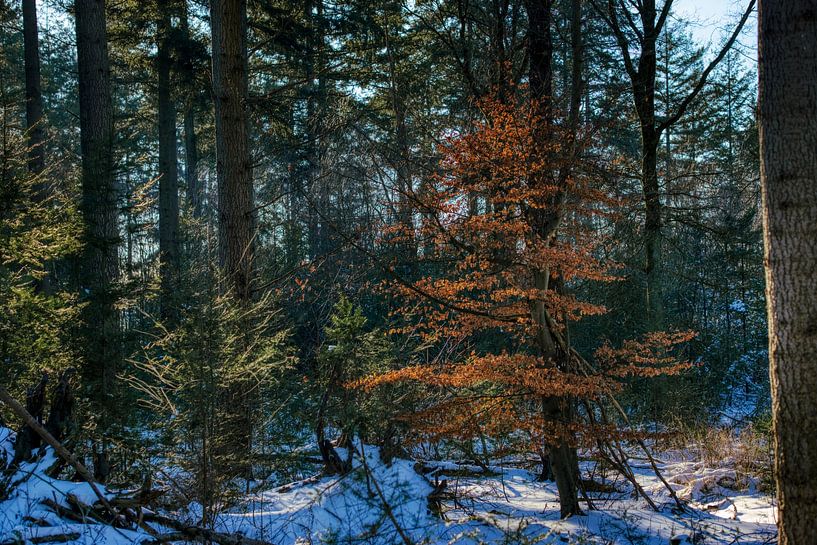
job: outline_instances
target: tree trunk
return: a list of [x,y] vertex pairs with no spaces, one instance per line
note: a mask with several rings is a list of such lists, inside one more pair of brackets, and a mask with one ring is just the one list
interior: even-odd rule
[[195,131],[195,111],[192,104],[185,105],[184,118],[185,150],[185,156],[186,168],[185,175],[186,181],[188,202],[191,207],[193,218],[201,218],[203,215],[203,190],[198,173],[198,150],[197,137]]
[[179,217],[176,122],[176,110],[171,91],[172,39],[171,9],[170,0],[158,0],[157,41],[158,107],[159,185],[159,256],[161,295],[160,301],[162,319],[172,321],[175,307],[174,301],[179,283],[179,246],[178,239]]
[[88,304],[84,307],[85,347],[85,383],[90,385],[94,407],[98,414],[101,437],[101,443],[98,448],[97,478],[104,481],[107,476],[107,438],[109,426],[114,417],[114,395],[115,378],[122,356],[119,331],[119,313],[116,308],[115,286],[119,274],[118,251],[119,238],[118,223],[118,208],[113,156],[113,109],[110,84],[110,68],[108,56],[104,0],[75,0],[82,164],[82,209],[85,226],[85,254],[82,259],[80,284],[82,293]]
[[662,207],[660,197],[660,189],[657,171],[657,153],[660,137],[652,128],[642,127],[642,187],[645,209],[645,219],[643,236],[645,257],[644,271],[646,281],[645,304],[647,312],[647,325],[649,330],[659,330],[663,328],[662,266],[662,243],[661,239],[662,217]]
[[814,287],[817,264],[817,102],[817,2],[813,0],[762,0],[759,5],[759,109],[761,172],[767,301],[769,329],[769,348],[778,507],[779,544],[796,545],[814,542],[814,525],[817,518],[817,431],[817,292]]
[[643,33],[637,73],[632,82],[636,110],[641,128],[641,178],[645,215],[643,236],[644,246],[644,272],[646,280],[645,298],[648,329],[658,330],[662,329],[662,302],[660,281],[662,264],[661,253],[661,243],[662,211],[657,163],[657,156],[660,143],[660,132],[656,130],[656,111],[657,41],[661,30],[656,28],[657,13],[655,0],[646,0],[640,13]]
[[383,28],[389,67],[389,85],[394,119],[393,124],[393,138],[394,148],[391,153],[395,173],[397,198],[396,209],[396,222],[401,228],[398,260],[404,264],[402,273],[407,280],[413,278],[415,261],[417,257],[417,250],[412,213],[413,175],[411,165],[412,158],[405,99],[403,84],[404,78],[399,74],[397,60],[398,54],[391,36],[391,27],[387,20]]
[[[536,161],[548,160],[540,155],[547,150],[553,127],[552,88],[552,56],[553,48],[551,34],[552,0],[525,0],[529,26],[528,33],[529,77],[530,95],[537,117],[534,132]],[[563,518],[581,513],[577,491],[577,469],[574,448],[569,445],[568,436],[546,446],[550,467],[558,488],[561,514]],[[552,335],[544,301],[540,299],[533,303],[531,311],[536,324],[537,344],[542,360],[546,362],[566,362],[565,354],[560,354]],[[530,211],[532,223],[537,230],[537,236],[544,242],[550,241],[554,236],[561,220],[561,204],[563,196],[561,191],[551,198],[547,209],[536,208]],[[572,413],[570,406],[572,400],[544,396],[541,402],[543,417],[546,421],[565,425],[569,423]],[[545,291],[552,288],[549,284],[550,271],[545,268],[533,271],[534,287],[538,290]],[[540,173],[540,180],[530,180],[531,185],[553,186],[557,175],[561,183],[565,181],[556,171],[548,176]]]
[[[31,175],[39,178],[35,183],[33,199],[38,202],[43,202],[50,196],[50,186],[42,176],[45,166],[43,103],[42,97],[36,0],[22,0],[24,44],[25,92],[26,104],[26,128],[28,139],[28,170]],[[52,293],[52,274],[47,274],[35,282],[35,286],[38,292],[48,294]],[[51,268],[46,262],[46,268]]]
[[323,0],[307,0],[304,4],[304,16],[309,25],[306,38],[307,47],[305,53],[304,76],[307,81],[305,107],[305,154],[306,170],[302,189],[307,192],[311,201],[308,222],[309,255],[312,259],[331,253],[332,245],[330,238],[331,232],[327,220],[331,217],[330,202],[330,186],[326,181],[324,175],[325,137],[324,133],[326,109],[326,87],[324,53],[325,31],[324,27]]
[[[29,158],[28,167],[31,174],[38,175],[44,170],[45,160],[44,153],[43,106],[41,85],[39,47],[36,4],[36,0],[22,0],[23,23],[26,112],[26,123],[29,151]],[[44,199],[47,195],[47,189],[43,184],[38,192],[37,198]]]
[[181,38],[184,46],[180,49],[180,56],[181,74],[187,87],[184,108],[185,177],[187,201],[194,218],[201,218],[203,214],[203,189],[198,173],[198,147],[195,129],[195,113],[196,99],[198,91],[193,63],[193,45],[190,35],[187,4],[187,0],[181,0],[183,8],[180,17]]
[[219,225],[219,241],[220,259],[224,274],[229,287],[239,300],[247,301],[251,300],[254,271],[254,216],[252,168],[249,144],[249,127],[247,109],[248,90],[246,36],[246,0],[211,0],[211,6],[213,91],[215,106]]
[[[669,17],[674,0],[664,0],[659,11],[654,0],[627,3],[608,0],[606,9],[597,9],[613,32],[632,88],[634,103],[641,130],[641,178],[645,216],[643,237],[644,245],[644,271],[646,279],[645,300],[647,311],[647,329],[658,330],[663,328],[664,314],[662,288],[663,281],[662,244],[662,207],[657,168],[657,156],[661,135],[679,121],[704,87],[709,75],[725,56],[734,43],[752,11],[755,0],[750,1],[739,23],[716,57],[708,64],[694,84],[692,91],[682,98],[675,112],[668,112],[659,122],[655,114],[655,91],[657,68],[657,40]],[[636,46],[640,49],[636,63],[631,52]],[[635,29],[636,37],[625,29]]]
[[[254,196],[249,138],[247,54],[246,43],[246,0],[211,0],[212,62],[213,93],[215,106],[219,228],[219,253],[226,291],[230,292],[240,304],[249,307],[253,299],[254,263],[255,245]],[[237,467],[226,469],[249,480],[252,475],[252,465],[246,462],[252,450],[253,424],[251,410],[253,404],[251,388],[240,383],[231,386],[223,395],[227,410],[224,443],[228,455],[238,455],[242,461]]]

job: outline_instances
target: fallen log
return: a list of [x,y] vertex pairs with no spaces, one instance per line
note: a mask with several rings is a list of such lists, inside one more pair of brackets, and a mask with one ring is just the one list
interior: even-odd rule
[[123,524],[124,518],[117,513],[112,513],[106,516],[102,511],[91,505],[86,504],[72,494],[65,495],[66,501],[75,513],[82,514],[98,523],[105,524],[121,525],[128,530],[130,528]]
[[428,461],[421,461],[414,464],[414,470],[421,475],[426,475],[430,474],[437,475],[444,475],[450,477],[475,477],[473,478],[496,476],[500,473],[472,464],[463,465],[463,464],[448,462],[449,463]]

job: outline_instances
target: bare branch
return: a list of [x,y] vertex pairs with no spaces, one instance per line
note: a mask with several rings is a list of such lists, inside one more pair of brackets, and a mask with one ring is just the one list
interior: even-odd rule
[[721,62],[733,45],[748,19],[755,6],[756,0],[750,0],[750,1],[737,26],[728,40],[718,55],[707,67],[702,74],[699,80],[693,89],[683,100],[674,114],[663,121],[659,124],[658,129],[659,134],[674,124],[684,115],[688,108],[702,90],[706,84],[707,79],[716,66]]

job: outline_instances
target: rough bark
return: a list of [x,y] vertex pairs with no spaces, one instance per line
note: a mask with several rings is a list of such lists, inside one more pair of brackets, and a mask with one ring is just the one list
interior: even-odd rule
[[814,543],[814,523],[817,518],[817,416],[817,285],[814,272],[817,267],[817,93],[817,2],[813,0],[760,0],[759,9],[759,114],[762,194],[774,444],[776,457],[775,472],[778,502],[779,544],[784,545]]
[[212,58],[213,92],[215,107],[220,261],[229,287],[239,300],[251,300],[254,272],[254,218],[252,168],[249,144],[249,128],[247,110],[248,82],[247,77],[246,22],[246,0],[212,0],[210,5],[213,52]]
[[159,198],[159,257],[161,296],[161,313],[164,320],[173,320],[174,299],[179,285],[179,244],[178,240],[179,218],[178,179],[176,125],[176,108],[171,89],[172,43],[171,0],[157,0],[158,15],[157,26],[158,125]]
[[[249,306],[253,298],[255,241],[254,198],[251,158],[249,144],[247,53],[246,44],[246,0],[211,0],[210,7],[211,14],[213,94],[215,106],[219,229],[219,256],[227,291],[241,304]],[[229,409],[225,448],[232,454],[240,454],[245,461],[252,449],[251,388],[241,384],[232,386],[224,394],[224,401]],[[235,472],[249,479],[252,471],[252,464],[241,462]]]
[[77,46],[82,164],[82,210],[85,227],[85,247],[81,267],[80,289],[88,304],[84,307],[85,355],[84,375],[93,395],[92,401],[99,417],[101,440],[98,450],[97,478],[104,481],[107,476],[107,428],[115,415],[113,394],[116,373],[122,357],[119,330],[119,313],[115,307],[116,296],[115,287],[119,274],[118,251],[119,238],[118,223],[118,207],[113,154],[113,115],[104,0],[75,0],[75,13]]

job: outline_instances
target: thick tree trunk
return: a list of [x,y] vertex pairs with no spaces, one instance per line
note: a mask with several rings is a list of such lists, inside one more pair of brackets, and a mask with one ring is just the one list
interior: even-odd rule
[[[37,175],[43,171],[45,163],[44,150],[43,106],[41,86],[39,46],[36,5],[36,0],[22,0],[23,23],[26,112],[26,125],[28,138],[29,154],[28,168],[32,174]],[[36,197],[43,199],[47,196],[46,189],[43,185]]]
[[213,94],[215,105],[217,174],[218,184],[219,236],[220,259],[229,287],[240,300],[249,301],[252,295],[252,286],[254,274],[254,214],[252,168],[249,144],[249,127],[247,109],[248,90],[246,36],[246,0],[211,0]]
[[[219,255],[226,288],[242,305],[250,306],[253,298],[254,264],[255,245],[254,195],[249,137],[248,98],[248,64],[246,44],[246,0],[211,0],[212,62],[213,93],[215,106],[219,229]],[[237,467],[227,469],[250,480],[253,468],[247,461],[252,450],[252,389],[243,384],[235,384],[223,394],[227,410],[224,443],[228,455],[238,455],[242,461]]]
[[176,109],[171,90],[172,40],[171,6],[169,0],[158,0],[157,43],[158,106],[159,216],[159,253],[161,296],[161,314],[163,319],[172,321],[175,307],[174,301],[179,283],[179,244],[178,240],[179,214],[176,121]]
[[92,401],[99,414],[101,441],[98,450],[97,478],[104,480],[107,476],[107,429],[114,417],[114,390],[116,373],[122,357],[115,287],[119,273],[118,250],[119,239],[118,222],[118,207],[113,156],[113,108],[111,94],[104,0],[75,0],[75,11],[78,60],[80,121],[82,162],[82,210],[85,223],[85,254],[82,260],[80,286],[88,303],[84,310],[84,325],[86,334],[84,375],[93,395]]
[[779,544],[787,545],[813,544],[817,517],[817,353],[817,286],[815,282],[817,266],[817,98],[817,2],[813,0],[762,0],[759,5],[759,114],[763,215],[774,440],[779,517]]

